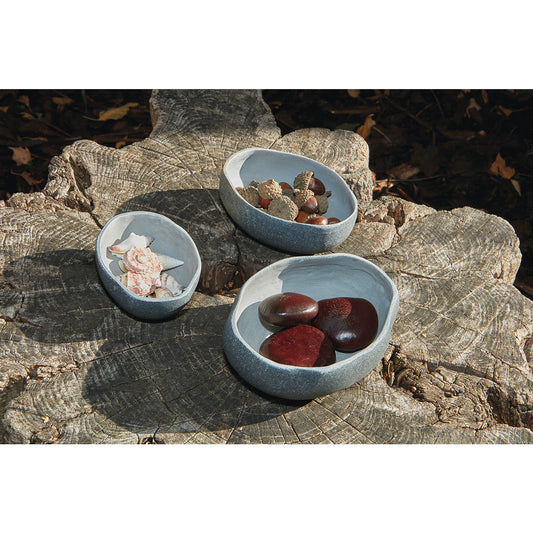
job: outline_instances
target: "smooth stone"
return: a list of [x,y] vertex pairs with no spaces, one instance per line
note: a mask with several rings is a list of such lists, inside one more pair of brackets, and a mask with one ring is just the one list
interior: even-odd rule
[[378,316],[375,308],[368,300],[361,298],[332,298],[318,301],[318,313],[312,324],[330,337],[336,349],[343,352],[352,352],[368,346],[376,336],[378,328]]
[[326,334],[313,326],[301,324],[275,333],[266,339],[261,345],[259,352],[262,356],[281,364],[304,367],[317,367],[326,366],[335,363],[335,350],[332,342]]
[[305,323],[313,319],[318,314],[318,303],[313,299],[300,293],[292,292],[285,292],[272,295],[264,299],[259,306],[259,315],[261,319],[271,325],[287,327]]

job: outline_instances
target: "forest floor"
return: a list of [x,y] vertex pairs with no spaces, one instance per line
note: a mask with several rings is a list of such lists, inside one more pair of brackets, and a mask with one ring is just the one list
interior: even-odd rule
[[[375,174],[374,197],[389,194],[439,209],[471,206],[502,217],[511,223],[520,239],[523,260],[514,285],[526,296],[533,298],[533,119],[533,90],[340,90],[263,90],[263,96],[273,113],[283,134],[302,128],[316,127],[353,130],[365,137],[370,149],[370,168]],[[0,200],[7,200],[14,192],[31,192],[41,190],[46,183],[49,160],[78,139],[91,139],[103,145],[119,148],[148,137],[152,130],[149,109],[150,90],[0,90]]]

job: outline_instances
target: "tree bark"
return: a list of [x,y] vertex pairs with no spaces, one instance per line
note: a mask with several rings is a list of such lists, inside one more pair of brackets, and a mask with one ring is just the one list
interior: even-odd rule
[[[116,150],[85,140],[74,143],[51,161],[47,186],[42,193],[16,194],[0,208],[0,438],[1,442],[94,443],[526,443],[533,441],[533,304],[512,286],[521,258],[517,236],[505,220],[471,208],[439,211],[388,196],[372,202],[372,180],[367,143],[354,132],[307,129],[282,136],[258,91],[153,91],[151,102],[154,132],[144,141]],[[361,255],[381,266],[397,284],[401,303],[388,350],[379,366],[354,387],[312,401],[298,402],[273,399],[251,388],[232,371],[222,351],[221,333],[237,289],[255,271],[288,255],[259,244],[234,226],[218,197],[218,180],[224,161],[234,152],[252,145],[303,154],[326,164],[342,175],[360,199],[360,219],[349,238],[336,251]],[[114,304],[99,282],[94,263],[95,242],[100,228],[114,214],[137,209],[161,212],[185,228],[196,242],[204,265],[197,293],[176,318],[156,324],[132,319]]]

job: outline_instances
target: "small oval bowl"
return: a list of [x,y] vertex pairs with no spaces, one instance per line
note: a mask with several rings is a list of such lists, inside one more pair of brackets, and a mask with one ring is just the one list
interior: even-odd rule
[[[201,270],[201,260],[195,243],[185,230],[165,216],[156,213],[143,211],[131,211],[114,216],[107,222],[98,235],[96,243],[96,263],[99,276],[108,293],[118,306],[136,318],[151,320],[165,319],[174,315],[190,300],[198,284]],[[184,265],[165,271],[187,288],[179,296],[158,299],[134,295],[115,278],[122,273],[118,265],[118,257],[107,250],[109,246],[116,244],[128,237],[131,232],[155,238],[149,247],[152,251],[170,256],[183,261]]]
[[[258,389],[270,395],[293,400],[307,400],[350,387],[373,370],[385,353],[399,305],[399,298],[396,286],[383,270],[367,260],[351,254],[329,254],[320,256],[292,257],[278,261],[256,273],[241,288],[231,310],[223,331],[223,346],[228,361],[243,379]],[[336,352],[336,363],[323,367],[302,367],[280,364],[262,356],[258,352],[261,344],[272,332],[263,325],[258,314],[258,307],[264,298],[280,292],[299,292],[317,300],[338,297],[358,297],[367,299],[375,306],[378,316],[378,332],[373,342],[364,349],[351,353]]]
[[[350,234],[357,218],[358,204],[355,196],[341,176],[326,166],[305,156],[263,148],[248,148],[235,153],[225,162],[220,180],[219,191],[222,202],[229,215],[238,226],[255,239],[267,245],[284,251],[301,254],[312,254],[331,250],[343,242]],[[284,220],[265,213],[249,204],[238,192],[235,188],[247,186],[252,180],[263,181],[272,178],[279,182],[285,181],[292,185],[295,177],[301,172],[307,170],[313,171],[315,175],[332,193],[329,199],[329,207],[325,217],[337,217],[341,222],[324,226],[319,226]]]

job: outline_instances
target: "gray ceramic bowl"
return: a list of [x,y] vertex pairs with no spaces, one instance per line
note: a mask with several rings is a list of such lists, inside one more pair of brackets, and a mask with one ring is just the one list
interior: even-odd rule
[[[258,389],[271,395],[288,399],[310,399],[349,387],[367,375],[378,363],[385,353],[399,305],[398,291],[391,279],[379,268],[365,259],[349,254],[331,254],[319,256],[294,257],[278,261],[256,273],[241,288],[233,305],[223,333],[224,350],[229,362],[242,378]],[[265,297],[281,292],[299,292],[317,300],[336,297],[360,297],[369,300],[376,308],[379,322],[377,336],[371,345],[354,353],[337,352],[337,362],[326,367],[308,368],[280,364],[261,356],[258,352],[260,345],[272,332],[266,329],[259,319],[258,306]]]
[[[255,239],[269,246],[292,253],[311,254],[331,250],[340,244],[350,235],[356,220],[358,207],[356,198],[341,176],[323,164],[303,156],[274,150],[259,148],[248,148],[235,153],[225,163],[220,180],[219,190],[221,199],[229,215],[238,226]],[[329,199],[329,208],[325,216],[339,218],[340,223],[323,226],[317,226],[284,220],[270,215],[252,206],[237,192],[236,188],[248,185],[252,180],[263,181],[272,178],[279,182],[285,181],[292,185],[295,177],[301,172],[310,169],[332,193]]]
[[[119,307],[138,318],[149,320],[167,319],[177,313],[191,298],[199,281],[201,266],[200,256],[193,240],[185,230],[165,216],[156,213],[141,211],[133,211],[116,215],[108,221],[98,235],[96,243],[96,263],[99,276],[106,290]],[[128,237],[131,232],[156,238],[149,246],[152,251],[179,259],[185,263],[166,272],[187,288],[179,296],[157,299],[135,295],[121,284],[115,277],[122,273],[118,265],[118,257],[108,251],[108,246],[116,244]]]

